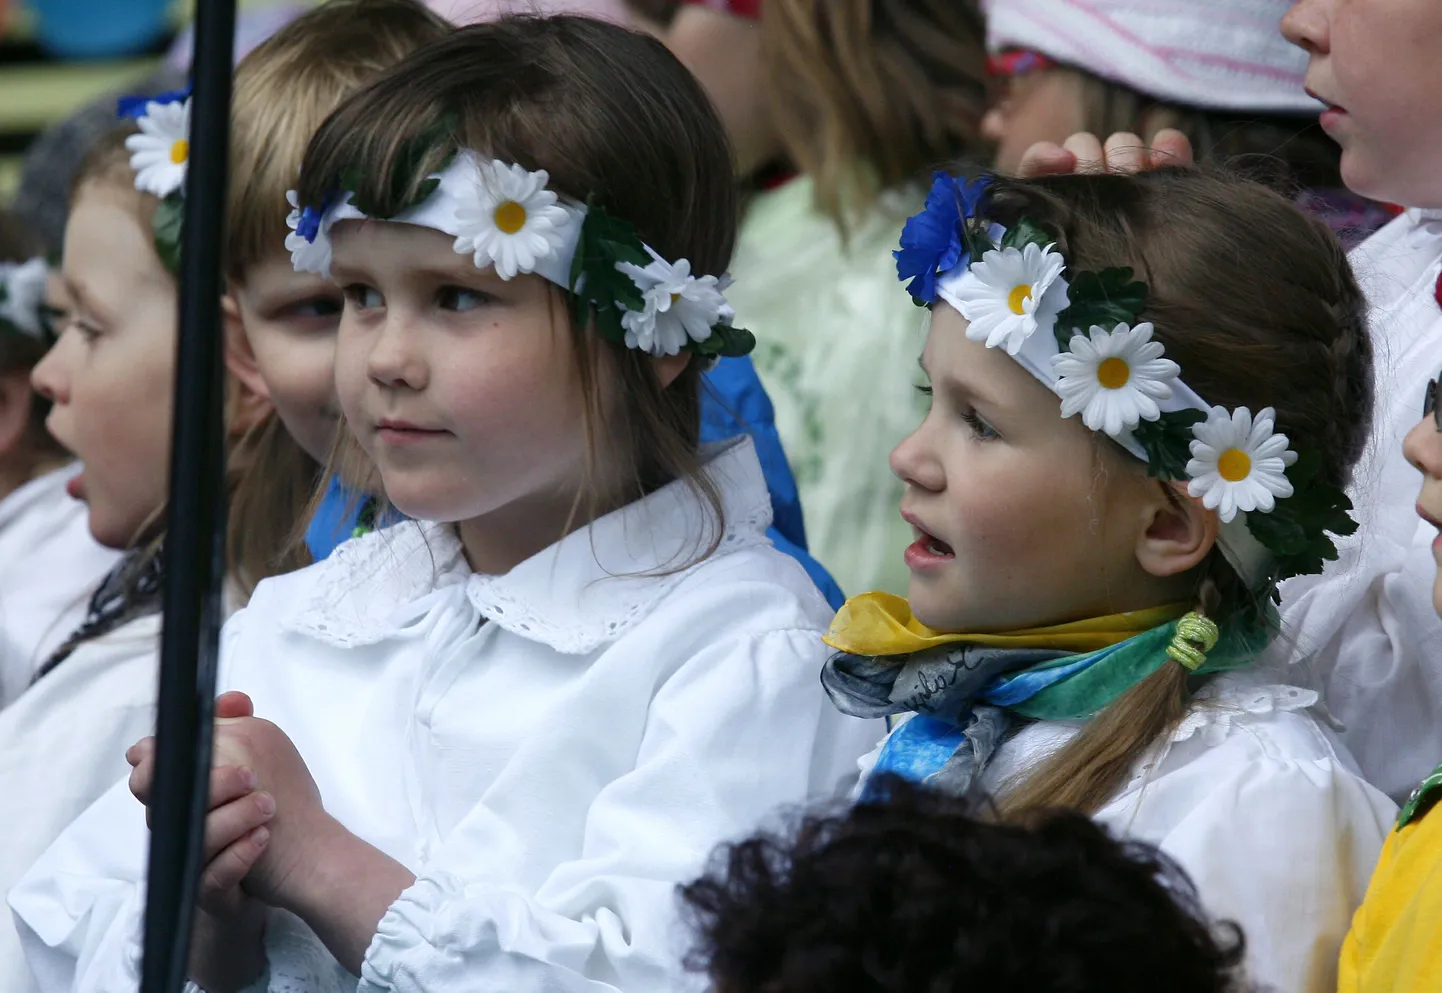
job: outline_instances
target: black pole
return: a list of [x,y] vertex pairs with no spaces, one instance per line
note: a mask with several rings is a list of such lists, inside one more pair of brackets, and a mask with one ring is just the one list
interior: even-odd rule
[[157,744],[141,993],[179,993],[186,979],[192,921],[201,863],[201,841],[207,802],[224,562],[224,504],[223,347],[220,311],[235,0],[198,0],[196,7],[190,147],[182,228],[178,342],[168,511],[157,723]]

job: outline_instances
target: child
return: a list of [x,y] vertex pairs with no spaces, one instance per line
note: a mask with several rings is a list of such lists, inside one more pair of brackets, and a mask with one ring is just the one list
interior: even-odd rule
[[1347,246],[1356,243],[1391,218],[1385,209],[1343,188],[1338,172],[1338,151],[1315,121],[1320,105],[1304,91],[1305,58],[1281,36],[1278,26],[1288,0],[1197,0],[1168,4],[1161,12],[1118,0],[987,0],[988,63],[1002,91],[983,121],[983,132],[998,144],[996,167],[1002,172],[1017,173],[1026,150],[1036,142],[1059,142],[1076,132],[1129,133],[1133,144],[1150,144],[1164,129],[1180,130],[1203,162],[1223,162],[1246,156],[1283,188],[1300,191],[1299,205],[1325,219]]
[[844,813],[810,815],[790,835],[763,834],[718,850],[706,875],[681,891],[697,942],[690,964],[724,993],[910,993],[914,991],[1013,990],[1031,993],[1241,993],[1242,934],[1234,927],[1207,927],[1189,879],[1165,856],[1141,842],[1118,842],[1082,815],[1048,811],[1013,823],[991,823],[979,805],[892,779],[879,796]]
[[[319,274],[295,271],[283,243],[287,233],[284,212],[275,210],[294,183],[307,140],[337,104],[369,78],[423,44],[447,33],[452,27],[413,0],[331,0],[279,31],[242,61],[237,71],[232,112],[232,158],[227,251],[227,362],[238,379],[274,404],[278,416],[255,441],[259,461],[269,470],[256,476],[239,499],[292,508],[307,506],[340,427],[340,415],[334,392],[334,339],[342,303],[340,290]],[[355,525],[341,529],[332,514],[313,528],[309,552],[322,559]],[[283,572],[307,564],[292,546],[281,564]],[[342,494],[340,509],[352,501]]]
[[[49,267],[38,255],[39,244],[12,216],[0,211],[0,562],[11,564],[0,571],[0,710],[15,699],[28,685],[36,667],[80,621],[88,594],[115,562],[115,553],[98,544],[87,531],[85,507],[64,494],[75,469],[69,454],[43,427],[49,404],[30,388],[30,372],[53,341],[47,302]],[[20,563],[37,563],[21,569]]]
[[[1331,233],[1255,183],[1171,169],[1139,175],[964,184],[940,174],[927,207],[904,231],[897,266],[915,299],[934,304],[923,365],[934,390],[931,414],[892,455],[892,468],[908,485],[901,509],[919,537],[904,555],[912,573],[909,601],[872,594],[847,603],[827,638],[838,651],[823,680],[843,711],[864,716],[920,712],[883,742],[874,766],[962,794],[980,783],[1009,809],[1068,806],[1162,848],[1194,877],[1208,910],[1243,924],[1256,977],[1283,990],[1329,990],[1338,947],[1393,806],[1353,773],[1308,708],[1318,695],[1283,684],[1252,665],[1277,631],[1271,599],[1278,578],[1319,569],[1335,534],[1351,528],[1341,487],[1362,446],[1370,402],[1370,353],[1359,292]],[[1267,232],[1239,248],[1237,230]]]
[[[1442,839],[1442,815],[1433,810],[1442,794],[1442,768],[1438,768],[1416,788],[1402,809],[1395,831],[1389,836],[1363,903],[1356,914],[1341,953],[1339,993],[1421,993],[1442,987]],[[1426,388],[1423,419],[1406,436],[1404,457],[1424,474],[1423,484],[1416,505],[1418,515],[1429,532],[1442,526],[1442,408],[1438,404],[1438,379],[1433,379]],[[1434,609],[1442,615],[1442,572],[1436,572],[1431,593]],[[1433,537],[1434,561],[1442,567],[1442,538]]]
[[1321,124],[1342,147],[1341,176],[1356,193],[1410,208],[1353,253],[1352,263],[1367,293],[1379,359],[1375,392],[1380,401],[1353,491],[1361,527],[1354,539],[1340,545],[1341,557],[1321,576],[1298,579],[1283,587],[1283,615],[1298,640],[1297,655],[1311,658],[1323,682],[1328,705],[1346,727],[1344,738],[1369,780],[1399,800],[1436,765],[1442,746],[1442,626],[1431,604],[1433,529],[1419,524],[1412,510],[1415,472],[1402,456],[1402,442],[1427,379],[1442,363],[1442,310],[1438,276],[1442,268],[1442,230],[1435,208],[1442,206],[1442,125],[1436,117],[1437,65],[1431,54],[1442,41],[1442,7],[1432,4],[1346,4],[1308,1],[1294,5],[1282,23],[1285,33],[1311,56],[1306,85],[1325,104]]
[[[398,510],[418,520],[347,542],[323,563],[264,584],[223,633],[222,685],[248,692],[221,696],[207,866],[191,974],[203,989],[240,988],[269,974],[269,987],[411,990],[610,987],[667,990],[678,972],[670,951],[673,885],[693,875],[716,842],[748,830],[774,806],[836,791],[876,726],[835,716],[815,687],[826,607],[801,569],[765,541],[770,503],[750,441],[698,450],[697,380],[707,355],[745,352],[751,337],[733,326],[715,276],[730,254],[735,213],[724,133],[696,83],[657,42],[596,20],[513,18],[461,30],[419,51],[340,106],[310,143],[298,189],[296,265],[331,272],[347,296],[337,343],[336,386],[347,422]],[[120,784],[75,823],[10,895],[43,989],[97,989],[134,983],[144,844],[143,815]],[[133,792],[148,799],[153,743],[131,749]]]
[[[448,32],[449,26],[410,0],[334,0],[294,21],[246,57],[237,71],[234,93],[231,185],[227,235],[227,363],[237,393],[265,412],[250,428],[232,416],[228,558],[232,565],[232,603],[245,597],[256,580],[303,565],[291,547],[338,424],[332,374],[335,329],[341,304],[339,291],[315,274],[293,272],[283,243],[285,191],[293,184],[309,136],[347,92],[415,48]],[[49,735],[59,735],[77,749],[64,786],[35,791],[23,845],[17,821],[0,828],[5,853],[0,892],[9,887],[65,826],[123,773],[122,751],[152,727],[158,561],[139,553],[137,563],[152,562],[143,597],[131,597],[131,614],[152,613],[86,646],[36,684],[14,714],[0,718],[0,742],[7,743],[0,782],[49,768],[35,763],[36,753],[55,746]],[[164,409],[148,440],[163,443],[169,434],[169,371],[131,383]],[[11,929],[1,926],[0,965],[24,977],[0,988],[19,989],[30,980]],[[101,712],[123,716],[93,721],[105,733],[81,738],[67,732],[93,692]],[[127,167],[118,148],[113,166],[120,182]],[[160,326],[161,344],[173,332],[173,324]],[[163,484],[166,464],[150,469]],[[121,645],[106,656],[99,644]],[[131,193],[129,197],[147,208],[146,197]]]
[[[936,164],[976,151],[985,99],[983,27],[973,4],[946,0],[771,0],[682,6],[663,37],[698,74],[723,112],[738,158],[738,175],[755,182],[731,265],[737,283],[729,295],[741,321],[758,333],[755,365],[776,409],[776,424],[796,478],[811,548],[845,590],[903,590],[907,575],[890,551],[908,532],[894,511],[901,488],[872,470],[916,420],[919,410],[910,388],[914,379],[910,345],[921,341],[922,315],[890,288],[896,229],[924,200],[924,178]],[[773,164],[790,162],[802,175],[779,183]]]

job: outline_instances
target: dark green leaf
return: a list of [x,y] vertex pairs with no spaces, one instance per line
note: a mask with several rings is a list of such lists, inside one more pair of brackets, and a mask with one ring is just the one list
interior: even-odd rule
[[1023,249],[1027,244],[1035,244],[1043,248],[1056,242],[1043,228],[1028,218],[1023,217],[1013,224],[1006,232],[1002,239],[1002,247],[1009,248]]
[[1133,271],[1127,267],[1115,267],[1096,271],[1083,271],[1072,276],[1068,291],[1070,305],[1057,316],[1056,335],[1059,341],[1068,342],[1074,332],[1085,333],[1094,325],[1111,332],[1117,324],[1135,325],[1147,302],[1147,284],[1132,279]]
[[1286,471],[1294,490],[1293,496],[1279,501],[1271,512],[1249,514],[1246,521],[1253,536],[1277,558],[1277,579],[1322,572],[1326,562],[1336,560],[1338,556],[1333,536],[1347,536],[1356,532],[1358,525],[1351,516],[1352,502],[1341,489],[1316,479],[1323,465],[1320,457],[1311,451],[1300,453],[1297,461]]
[[652,261],[634,227],[628,222],[611,216],[593,199],[589,204],[572,264],[571,281],[576,320],[583,325],[593,312],[597,330],[605,339],[619,343],[624,341],[624,329],[621,323],[622,308],[638,312],[644,308],[644,297],[630,277],[616,268],[622,262],[643,266]]
[[1190,458],[1190,444],[1194,437],[1192,429],[1195,424],[1206,419],[1206,414],[1194,409],[1162,413],[1157,421],[1142,421],[1133,432],[1134,437],[1147,453],[1148,474],[1164,481],[1187,479],[1186,466]]
[[754,335],[746,329],[736,328],[726,324],[718,324],[712,327],[712,334],[707,340],[697,343],[693,342],[691,347],[696,354],[707,357],[741,357],[747,355],[754,349],[756,342]]
[[152,226],[157,253],[165,267],[173,274],[178,274],[180,267],[184,201],[183,194],[179,191],[175,191],[161,201],[153,218]]

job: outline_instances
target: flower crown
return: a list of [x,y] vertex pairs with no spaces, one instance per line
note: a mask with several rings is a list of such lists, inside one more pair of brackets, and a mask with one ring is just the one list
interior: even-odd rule
[[1332,537],[1355,533],[1350,501],[1341,490],[1318,479],[1323,460],[1314,452],[1298,453],[1276,428],[1274,409],[1227,408],[1207,403],[1180,378],[1181,370],[1153,337],[1154,325],[1139,319],[1147,306],[1148,288],[1125,267],[1080,272],[1068,264],[1041,226],[1024,217],[1005,228],[980,215],[990,178],[969,181],[938,171],[922,212],[907,220],[896,256],[898,274],[918,305],[928,306],[940,298],[968,319],[967,337],[1004,350],[1061,399],[1062,417],[1080,416],[1087,428],[1104,433],[1148,466],[1149,474],[1163,480],[1188,480],[1187,492],[1220,515],[1219,546],[1234,569],[1253,588],[1269,586],[1291,576],[1318,572],[1338,554]]
[[[688,260],[669,262],[641,240],[632,224],[610,215],[593,200],[584,205],[564,201],[549,188],[546,170],[531,171],[460,148],[421,184],[415,198],[398,211],[384,212],[350,192],[331,194],[320,206],[300,205],[296,191],[289,192],[291,234],[285,239],[295,269],[330,276],[330,229],[338,220],[372,218],[422,225],[452,236],[456,253],[471,256],[477,268],[493,266],[502,280],[532,272],[563,288],[570,296],[578,323],[593,309],[599,330],[606,339],[658,356],[688,351],[707,358],[746,355],[754,348],[754,336],[733,326],[734,312],[722,295],[730,279],[709,275],[692,276]],[[354,176],[342,175],[341,182],[353,189],[359,186]],[[421,158],[412,150],[406,156],[413,162]]]
[[22,263],[0,262],[0,325],[9,325],[22,334],[40,341],[46,341],[46,329],[42,314],[49,267],[45,260],[37,257]]
[[177,274],[180,263],[184,189],[188,166],[191,104],[189,87],[183,90],[167,92],[153,97],[123,97],[117,103],[117,116],[135,120],[141,132],[126,138],[125,147],[131,152],[130,165],[136,175],[135,186],[137,190],[154,195],[161,201],[151,224],[157,253],[168,270]]

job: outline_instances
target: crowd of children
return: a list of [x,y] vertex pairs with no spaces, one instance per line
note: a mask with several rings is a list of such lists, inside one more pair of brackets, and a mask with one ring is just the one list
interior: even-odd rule
[[[470,990],[780,993],[931,990],[1417,992],[1442,985],[1442,647],[1442,129],[1432,125],[1442,10],[1420,0],[983,0],[749,0],[521,5],[326,0],[276,30],[235,69],[225,263],[227,566],[214,749],[187,989],[199,993]],[[182,90],[121,99],[117,126],[90,146],[67,197],[63,253],[53,261],[19,219],[0,214],[0,792],[0,989],[22,993],[134,991],[140,978],[178,295],[191,102]]]

